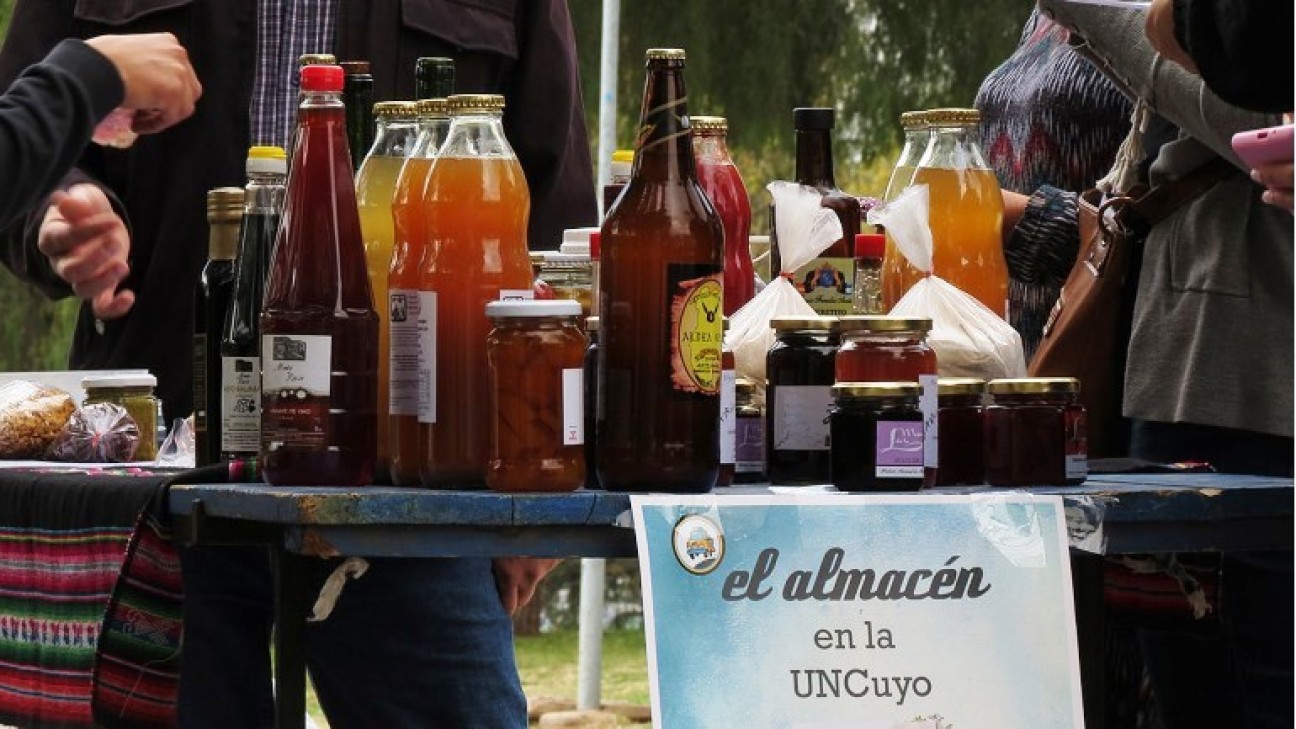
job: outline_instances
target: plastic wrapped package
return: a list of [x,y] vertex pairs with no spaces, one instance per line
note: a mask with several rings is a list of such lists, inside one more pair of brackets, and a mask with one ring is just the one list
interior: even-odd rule
[[[111,403],[100,402],[83,406],[74,412],[50,449],[49,456],[52,460],[75,462],[106,463],[132,461],[141,441],[141,434],[135,421],[123,406]],[[152,432],[147,437],[155,437]]]
[[25,380],[16,380],[0,387],[0,458],[7,459],[39,458],[54,441],[75,409],[75,404],[67,392]]

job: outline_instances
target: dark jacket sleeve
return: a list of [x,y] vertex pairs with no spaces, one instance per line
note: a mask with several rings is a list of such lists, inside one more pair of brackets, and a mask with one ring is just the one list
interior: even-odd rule
[[108,60],[80,40],[62,41],[42,62],[25,70],[0,99],[0,164],[5,178],[0,194],[0,226],[6,226],[52,191],[63,176],[71,170],[91,137],[96,123],[114,109],[123,97],[124,91],[119,75]]
[[1238,107],[1255,111],[1275,113],[1293,111],[1293,41],[1294,3],[1290,0],[1174,0],[1175,35],[1179,43],[1196,64],[1206,85],[1223,100]]

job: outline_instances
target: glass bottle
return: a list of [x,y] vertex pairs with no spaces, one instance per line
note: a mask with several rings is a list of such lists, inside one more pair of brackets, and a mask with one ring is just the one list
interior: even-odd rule
[[375,127],[373,110],[374,80],[370,72],[370,63],[366,61],[346,61],[339,64],[344,70],[344,86],[342,100],[346,107],[347,135],[351,158],[354,170],[358,171],[375,138]]
[[451,117],[449,132],[429,173],[422,200],[424,249],[419,268],[420,317],[426,320],[432,348],[422,352],[430,389],[428,419],[419,423],[425,450],[421,478],[424,486],[483,486],[489,451],[490,419],[484,405],[488,400],[489,382],[485,342],[490,329],[484,308],[490,301],[531,297],[532,278],[527,246],[527,228],[530,200],[525,174],[503,131],[504,96],[471,94],[451,96],[447,101]]
[[612,153],[610,168],[610,179],[603,189],[603,206],[604,218],[611,209],[616,200],[629,182],[630,175],[633,164],[634,150],[616,150]]
[[686,53],[678,49],[649,49],[639,135],[631,179],[603,223],[601,236],[598,464],[600,484],[610,491],[709,492],[717,480],[719,455],[719,394],[721,375],[723,229],[718,215],[697,181],[683,74]]
[[855,283],[853,293],[853,312],[857,315],[884,315],[887,310],[883,302],[882,272],[886,239],[883,234],[861,233],[855,237]]
[[394,485],[419,486],[424,453],[420,423],[427,414],[429,386],[420,376],[422,349],[431,349],[431,342],[424,343],[420,323],[426,331],[427,321],[421,319],[418,290],[420,265],[424,247],[424,213],[422,203],[425,185],[434,160],[449,128],[449,114],[446,99],[438,98],[418,101],[419,131],[414,147],[398,176],[391,206],[394,235],[386,305],[390,319],[389,341],[388,434],[391,478]]
[[221,333],[230,303],[234,280],[234,259],[237,252],[244,193],[242,188],[225,187],[211,190],[207,192],[207,214],[209,225],[209,258],[202,270],[195,303],[195,334],[193,342],[195,465],[200,467],[221,461]]
[[[814,286],[811,295],[806,295],[807,302],[818,314],[836,316],[851,314],[853,307],[850,288],[854,280],[853,242],[860,231],[860,208],[858,199],[838,189],[835,180],[831,141],[835,115],[833,108],[796,108],[793,113],[795,130],[795,182],[818,189],[823,195],[822,205],[836,212],[843,229],[843,237],[821,252],[818,257],[793,273],[793,282],[803,294],[807,294],[805,281],[815,282],[819,275],[834,272],[834,279],[846,283],[840,287],[831,285]],[[771,271],[781,271],[781,256],[771,207]]]
[[391,317],[388,307],[388,276],[391,266],[394,238],[392,203],[398,177],[407,156],[414,151],[419,131],[418,104],[410,101],[393,101],[374,104],[374,115],[377,120],[377,136],[357,175],[356,194],[369,281],[374,298],[374,307],[379,319],[377,427],[376,480],[383,483],[389,480],[390,327]]
[[770,322],[776,337],[766,356],[767,387],[765,392],[767,424],[765,435],[768,478],[772,484],[826,484],[831,478],[830,434],[827,413],[831,405],[835,371],[835,360],[840,343],[837,320],[832,317],[775,316]]
[[692,120],[694,129],[693,142],[699,182],[711,201],[721,219],[725,234],[724,271],[725,315],[730,316],[754,296],[754,275],[748,242],[751,220],[751,209],[748,194],[740,174],[730,155],[727,145],[727,121],[724,117],[694,116]]
[[884,201],[890,201],[896,198],[911,182],[919,161],[926,149],[931,132],[926,111],[909,111],[901,114],[900,119],[904,138],[901,151],[889,179],[884,195]]
[[[927,111],[927,119],[931,127],[930,139],[913,175],[913,184],[928,184],[930,193],[930,219],[933,244],[933,273],[972,296],[998,315],[1006,315],[1008,278],[1001,237],[1003,214],[1002,196],[994,172],[988,167],[979,145],[980,112],[974,109],[936,109]],[[885,302],[889,310],[921,276],[893,245],[888,248],[883,277]]]
[[416,60],[415,73],[415,100],[436,99],[445,99],[454,93],[455,77],[455,64],[453,58],[443,57],[421,57]]
[[367,276],[351,167],[346,144],[345,111],[340,95],[343,85],[342,69],[336,66],[306,66],[301,73],[302,98],[281,227],[274,248],[261,318],[263,363],[262,470],[268,484],[364,486],[372,481],[376,442],[376,379],[378,323]]
[[260,317],[267,273],[275,237],[282,213],[287,167],[285,150],[279,147],[258,146],[250,148],[246,166],[248,178],[230,304],[221,337],[221,451],[224,459],[254,459],[260,450],[261,428],[261,398]]

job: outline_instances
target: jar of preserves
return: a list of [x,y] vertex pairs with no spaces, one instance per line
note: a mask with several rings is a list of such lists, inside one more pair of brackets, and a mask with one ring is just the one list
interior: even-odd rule
[[1085,410],[1078,400],[1080,382],[1074,378],[1021,378],[993,380],[986,386],[993,403],[985,407],[985,482],[997,486],[1071,485],[1082,483],[1087,476],[1087,443]]
[[841,346],[835,361],[835,376],[838,383],[851,382],[918,381],[922,375],[937,375],[937,362],[935,352],[927,342],[926,336],[932,325],[931,319],[882,316],[845,316],[839,320]]
[[593,267],[588,254],[553,252],[545,252],[539,270],[539,280],[543,281],[551,295],[545,298],[576,301],[581,304],[583,317],[592,314],[593,300]]
[[924,435],[922,414],[918,406],[921,387],[915,382],[875,382],[871,383],[839,383],[832,388],[833,404],[830,413],[832,448],[832,483],[838,490],[849,492],[917,491],[924,482]]
[[86,394],[82,404],[109,403],[121,406],[135,421],[140,437],[134,456],[135,461],[153,461],[157,455],[157,417],[159,404],[154,392],[157,382],[156,377],[146,373],[132,374],[96,375],[84,377],[80,383]]
[[982,485],[985,481],[983,403],[986,386],[985,380],[971,378],[939,378],[938,383],[937,444],[938,464],[934,472],[929,468],[928,486]]
[[757,398],[759,389],[756,381],[746,378],[736,380],[735,411],[735,447],[734,482],[739,483],[755,483],[765,480],[765,449],[766,445],[765,432],[765,412]]
[[830,444],[827,414],[832,402],[835,357],[838,349],[837,318],[825,316],[801,317],[779,316],[771,320],[776,339],[767,354],[766,369],[768,384],[766,393],[767,423],[766,435],[769,481],[774,484],[806,484],[827,483],[831,476]]
[[488,303],[484,309],[493,326],[487,338],[487,357],[489,373],[489,452],[485,480],[489,489],[506,492],[539,491],[549,492],[577,490],[585,482],[583,369],[588,340],[579,327],[580,307],[575,301],[513,300]]
[[583,361],[585,444],[584,449],[586,464],[585,488],[598,488],[596,451],[597,453],[597,428],[596,424],[597,410],[598,357],[600,321],[598,315],[586,318],[586,330],[589,342]]

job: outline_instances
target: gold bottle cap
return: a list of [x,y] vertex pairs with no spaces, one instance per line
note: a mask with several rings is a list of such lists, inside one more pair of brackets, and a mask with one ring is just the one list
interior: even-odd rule
[[633,162],[635,154],[633,150],[619,149],[614,151],[611,158],[612,162],[634,163]]
[[332,65],[336,64],[336,59],[335,55],[326,53],[309,53],[299,56],[299,66],[314,65]]
[[958,108],[941,108],[928,110],[925,112],[928,124],[932,126],[955,126],[973,124],[979,124],[981,120],[981,113],[978,109]]
[[416,119],[419,114],[419,103],[412,101],[384,101],[373,104],[373,113],[376,118],[391,119]]
[[693,115],[691,119],[692,128],[695,133],[715,135],[723,135],[727,134],[728,128],[726,117],[698,115]]
[[235,187],[223,187],[209,190],[207,194],[207,215],[209,222],[222,222],[237,221],[241,219],[245,194],[243,188]]
[[1074,394],[1080,392],[1080,382],[1077,378],[1065,377],[1056,378],[1015,378],[991,380],[987,385],[987,391],[992,395],[1045,394]]
[[686,53],[684,49],[672,48],[651,48],[646,50],[645,57],[647,61],[665,60],[668,61],[686,61]]
[[770,322],[772,328],[777,332],[810,331],[836,331],[838,322],[837,317],[827,316],[815,316],[811,317],[793,316],[775,316]]
[[852,315],[840,317],[839,322],[839,329],[843,332],[887,333],[925,333],[931,330],[932,324],[931,319],[921,318],[896,317],[879,315]]
[[600,330],[600,316],[591,316],[586,318],[586,329],[590,332],[596,332]]
[[926,111],[910,111],[900,114],[900,122],[903,129],[910,130],[924,128],[930,126],[929,113]]
[[505,108],[505,96],[493,94],[462,94],[449,96],[446,101],[449,112],[451,116],[468,114],[500,112]]
[[444,119],[449,117],[449,108],[447,99],[443,98],[431,98],[417,101],[417,114],[421,117],[440,119]]
[[919,397],[922,391],[921,386],[915,382],[850,382],[833,385],[832,392],[834,398],[870,398]]
[[978,378],[938,378],[938,396],[981,395],[986,391],[986,381]]

